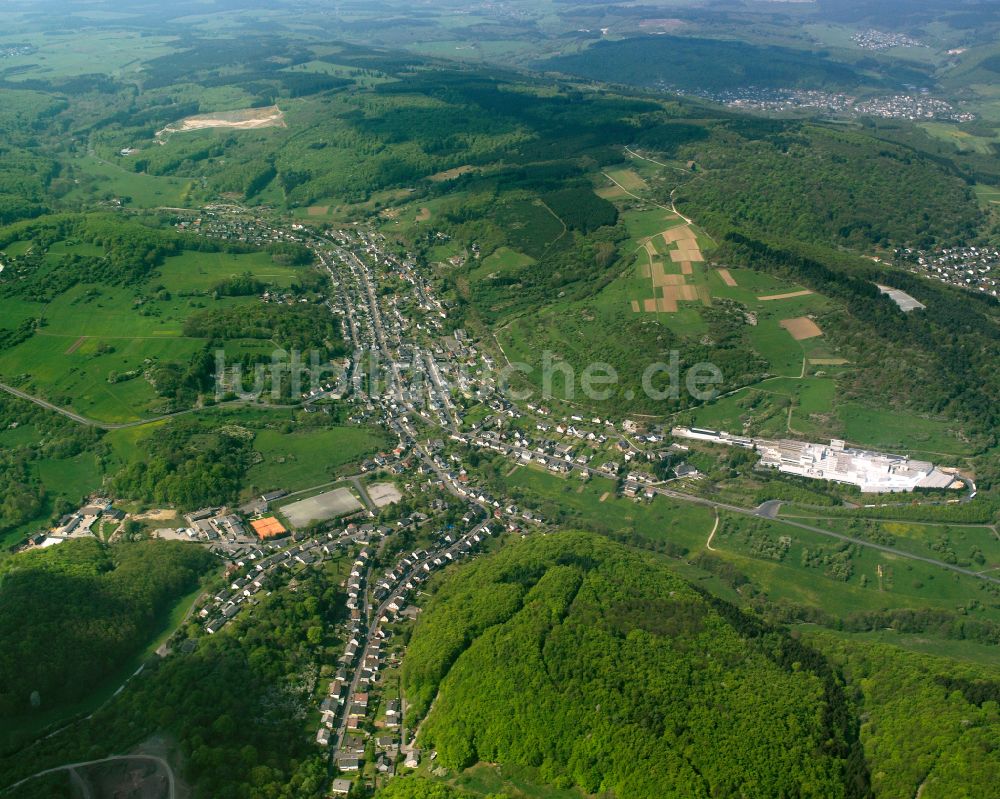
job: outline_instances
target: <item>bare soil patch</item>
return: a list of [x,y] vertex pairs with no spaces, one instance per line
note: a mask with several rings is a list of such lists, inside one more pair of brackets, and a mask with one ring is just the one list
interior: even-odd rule
[[799,317],[795,318],[783,320],[779,324],[790,333],[795,340],[803,340],[823,335],[822,330],[812,320],[807,317]]
[[680,274],[667,274],[661,270],[653,272],[652,279],[654,286],[680,286],[685,284],[684,276]]
[[717,270],[720,277],[725,284],[730,287],[735,287],[738,285],[735,279],[731,275],[728,269],[721,268]]
[[693,274],[693,266],[692,262],[688,261],[680,262],[681,275],[689,275]]
[[701,262],[705,260],[699,248],[684,248],[671,251],[670,254],[672,261],[677,262],[689,261],[690,262]]
[[464,174],[474,171],[475,167],[471,165],[464,165],[459,167],[454,168],[430,175],[428,179],[435,182],[442,182],[454,179]]
[[172,509],[152,509],[131,517],[139,521],[164,521],[173,519],[177,517],[177,511]]
[[309,206],[306,213],[310,216],[326,216],[329,210],[329,206]]
[[88,336],[81,336],[77,339],[65,350],[64,355],[70,355],[79,349],[86,340]]
[[757,297],[757,301],[769,301],[787,299],[810,295],[810,294],[814,293],[810,290],[802,290],[798,291],[774,295],[761,296]]
[[664,231],[662,235],[667,244],[684,241],[696,242],[696,236],[693,230],[688,225],[679,225]]
[[594,190],[599,197],[609,200],[621,198],[627,196],[624,190],[615,184],[605,187],[601,187]]
[[373,503],[380,508],[386,505],[399,502],[402,498],[402,494],[396,486],[392,483],[374,483],[368,486],[366,490]]
[[165,134],[216,128],[247,129],[256,129],[272,127],[286,127],[283,113],[277,105],[268,107],[244,109],[233,111],[202,114],[189,117],[167,126],[156,134],[158,137]]

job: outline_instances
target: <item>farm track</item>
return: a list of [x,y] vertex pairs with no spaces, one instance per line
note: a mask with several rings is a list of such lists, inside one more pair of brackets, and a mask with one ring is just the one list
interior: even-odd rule
[[173,770],[164,758],[153,755],[136,755],[119,755],[88,761],[73,763],[55,767],[41,771],[3,789],[2,793],[7,793],[24,784],[39,777],[63,771],[69,771],[71,779],[75,775],[79,785],[84,783],[76,773],[76,769],[84,767],[120,761],[152,761],[165,770],[168,783],[168,789],[167,796],[171,799],[176,799],[176,782]]
[[[28,401],[80,424],[108,431],[134,428],[188,414],[197,413],[215,408],[252,404],[248,401],[238,399],[207,406],[185,409],[144,419],[118,423],[106,422],[88,417],[57,405],[4,383],[0,383],[0,389],[18,398]],[[268,405],[262,407],[269,409],[290,409],[300,407],[296,405]]]

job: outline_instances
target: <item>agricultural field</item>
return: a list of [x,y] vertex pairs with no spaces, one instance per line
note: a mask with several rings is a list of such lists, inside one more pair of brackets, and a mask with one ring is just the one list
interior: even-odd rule
[[[184,336],[184,322],[193,314],[208,308],[221,309],[257,301],[254,297],[212,297],[212,289],[222,281],[247,273],[264,283],[287,288],[301,272],[275,264],[269,255],[262,253],[235,254],[188,252],[167,258],[156,274],[140,286],[128,287],[77,283],[45,305],[15,300],[9,304],[14,318],[42,320],[35,336],[0,353],[0,374],[8,381],[18,381],[22,389],[36,392],[56,403],[105,422],[129,422],[154,414],[163,405],[150,382],[141,374],[155,363],[187,360],[205,345],[205,340]],[[90,245],[57,243],[48,250],[45,259],[55,265],[67,253],[94,256],[102,253]]]

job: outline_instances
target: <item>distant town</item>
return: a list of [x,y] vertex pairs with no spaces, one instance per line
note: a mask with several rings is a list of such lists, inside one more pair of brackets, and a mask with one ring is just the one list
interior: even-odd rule
[[1000,287],[1000,248],[988,246],[965,246],[929,251],[912,248],[900,248],[894,251],[894,263],[913,272],[936,278],[951,285],[996,296]]
[[875,51],[881,51],[897,47],[909,48],[925,46],[922,42],[903,33],[890,33],[872,29],[855,33],[851,38],[860,49]]
[[828,116],[869,117],[915,121],[946,121],[959,123],[972,121],[977,118],[974,113],[958,110],[950,102],[931,96],[928,89],[915,90],[911,93],[865,98],[858,98],[849,94],[816,90],[784,89],[762,89],[748,87],[721,92],[695,92],[698,96],[738,109],[770,113],[797,113],[806,112]]

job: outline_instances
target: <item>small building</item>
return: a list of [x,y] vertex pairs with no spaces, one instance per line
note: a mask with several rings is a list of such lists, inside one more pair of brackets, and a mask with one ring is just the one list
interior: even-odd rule
[[340,778],[333,780],[330,791],[331,795],[339,795],[343,796],[349,794],[351,790],[352,784],[351,780]]

